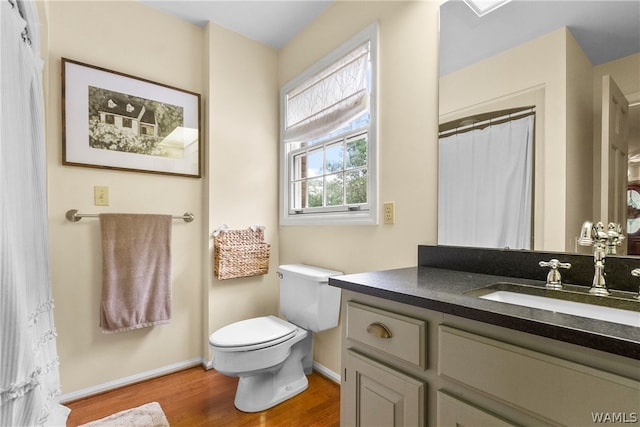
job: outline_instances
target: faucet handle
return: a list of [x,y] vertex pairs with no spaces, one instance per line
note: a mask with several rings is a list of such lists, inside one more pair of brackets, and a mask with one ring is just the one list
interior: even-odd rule
[[616,255],[617,251],[616,247],[621,246],[622,242],[625,238],[623,234],[623,230],[621,225],[616,223],[609,223],[607,231],[607,255]]
[[[549,267],[550,269],[547,276],[547,280],[546,287],[549,289],[553,289],[557,290],[562,289],[561,275],[558,269],[561,268],[567,269],[571,268],[571,263],[563,263],[556,259],[552,259],[548,261],[540,261],[539,264],[542,267]],[[639,273],[640,275],[640,268]]]
[[592,246],[594,242],[594,227],[592,221],[585,221],[581,229],[580,235],[578,239],[578,244],[582,246]]
[[[571,268],[571,264],[569,263],[563,263],[558,260],[558,259],[552,259],[548,261],[540,261],[539,264],[542,267],[549,267],[553,269],[562,268],[567,269]],[[640,269],[638,269],[639,271],[639,275],[640,273]]]

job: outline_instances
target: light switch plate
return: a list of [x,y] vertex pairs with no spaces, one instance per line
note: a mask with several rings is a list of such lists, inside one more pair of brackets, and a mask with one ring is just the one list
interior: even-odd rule
[[109,206],[109,191],[108,187],[104,186],[94,186],[94,206]]

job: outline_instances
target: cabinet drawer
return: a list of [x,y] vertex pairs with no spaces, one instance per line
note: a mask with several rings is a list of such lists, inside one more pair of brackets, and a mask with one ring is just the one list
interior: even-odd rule
[[442,390],[438,390],[437,395],[437,426],[442,427],[474,426],[497,427],[513,427],[515,425],[483,409],[455,397]]
[[640,383],[636,381],[562,359],[510,344],[441,325],[439,337],[439,374],[476,389],[551,421],[565,425],[591,425],[598,411],[629,416],[637,416],[640,399]]
[[347,317],[346,334],[347,338],[367,345],[426,370],[426,353],[425,349],[426,335],[426,321],[414,318],[349,301],[347,305]]

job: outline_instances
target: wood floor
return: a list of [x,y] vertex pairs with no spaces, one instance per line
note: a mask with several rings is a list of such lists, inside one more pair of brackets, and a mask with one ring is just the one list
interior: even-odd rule
[[339,416],[340,386],[315,372],[308,376],[309,388],[300,394],[266,411],[255,413],[242,413],[235,408],[233,402],[238,378],[224,376],[213,369],[206,371],[200,366],[65,404],[71,411],[67,426],[72,427],[107,416],[120,411],[155,401],[159,403],[172,427],[223,426],[284,426],[310,426],[324,427],[339,426]]

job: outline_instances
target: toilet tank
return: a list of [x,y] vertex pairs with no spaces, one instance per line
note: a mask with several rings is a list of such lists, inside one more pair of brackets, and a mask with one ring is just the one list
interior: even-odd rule
[[341,289],[328,285],[328,277],[342,275],[343,273],[318,267],[300,264],[292,264],[279,266],[280,288],[280,311],[287,320],[300,327],[315,332],[326,330],[337,326],[339,318]]

